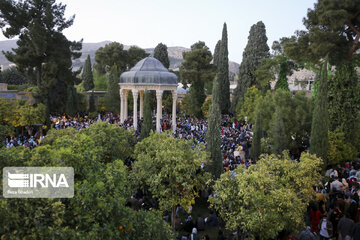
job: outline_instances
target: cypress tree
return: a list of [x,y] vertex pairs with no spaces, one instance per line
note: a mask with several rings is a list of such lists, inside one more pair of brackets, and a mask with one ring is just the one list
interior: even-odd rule
[[287,76],[286,76],[289,71],[286,62],[282,62],[280,65],[280,69],[278,79],[275,86],[275,89],[283,89],[289,91],[289,87],[288,83]]
[[261,60],[269,56],[269,47],[267,44],[267,39],[265,26],[263,22],[259,21],[258,23],[253,25],[250,30],[248,38],[248,42],[244,51],[242,61],[239,68],[239,77],[238,84],[234,92],[234,95],[231,107],[231,111],[234,112],[237,104],[239,100],[242,100],[248,88],[256,84],[255,73],[257,67],[261,64]]
[[170,64],[168,55],[167,46],[164,44],[160,43],[155,47],[154,52],[154,58],[158,59],[164,66],[164,67],[168,69]]
[[313,114],[311,131],[310,142],[310,153],[315,154],[320,157],[326,162],[327,158],[328,146],[328,106],[327,69],[327,65],[328,61],[326,57],[325,61],[322,65],[320,71],[320,76],[318,79],[319,83],[318,92],[315,102],[315,106]]
[[210,152],[210,162],[208,167],[209,171],[215,179],[219,178],[223,170],[223,166],[221,150],[221,144],[220,127],[221,121],[220,102],[220,94],[219,83],[217,77],[214,80],[212,95],[212,104],[209,115],[208,120],[208,127],[206,135],[207,143],[207,151]]
[[120,101],[119,84],[118,86],[120,74],[117,65],[114,65],[111,69],[108,80],[108,86],[107,91],[105,97],[105,104],[107,111],[115,112],[119,112],[120,108]]
[[154,127],[152,119],[152,114],[150,98],[150,94],[148,90],[146,90],[144,94],[144,113],[142,127],[141,125],[140,139],[143,139],[149,136],[151,130],[154,130]]
[[251,148],[251,157],[256,160],[258,159],[261,153],[261,139],[262,135],[261,118],[261,114],[260,109],[261,108],[257,107],[256,114],[256,119],[255,126],[254,135]]
[[91,64],[90,55],[88,55],[86,60],[84,64],[84,67],[82,75],[83,86],[86,92],[87,91],[92,90],[94,87],[94,82],[92,70]]
[[221,40],[219,40],[216,45],[214,50],[213,63],[216,67],[218,67],[219,59],[221,44]]
[[230,106],[230,89],[229,74],[228,45],[227,30],[227,26],[225,22],[223,26],[221,45],[220,46],[220,52],[219,56],[217,69],[218,77],[220,92],[220,100],[221,106],[220,104],[221,113],[225,114],[229,112]]
[[360,93],[358,76],[357,76],[355,68],[354,63],[350,61],[346,61],[336,66],[335,75],[331,79],[328,84],[329,85],[328,90],[329,106],[328,104],[329,116],[329,126],[330,130],[335,131],[337,128],[341,131],[345,133],[345,139],[351,139],[354,146],[358,146],[360,144],[356,141],[358,140],[359,131],[356,127],[356,123],[360,121],[358,115],[360,108]]
[[272,131],[272,140],[273,138],[272,152],[275,154],[281,154],[283,150],[287,149],[287,137],[285,133],[285,128],[283,119],[281,111],[279,106],[276,107],[275,116],[275,120],[273,124]]

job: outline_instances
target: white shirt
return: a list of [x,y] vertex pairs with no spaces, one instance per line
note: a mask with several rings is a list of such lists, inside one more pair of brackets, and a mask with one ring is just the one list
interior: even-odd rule
[[339,182],[341,181],[336,180],[331,183],[331,187],[332,191],[337,190],[337,191],[341,191],[343,186],[343,183]]
[[329,238],[330,237],[327,230],[326,226],[327,224],[327,220],[325,219],[324,218],[321,225],[320,234],[320,235],[326,238]]

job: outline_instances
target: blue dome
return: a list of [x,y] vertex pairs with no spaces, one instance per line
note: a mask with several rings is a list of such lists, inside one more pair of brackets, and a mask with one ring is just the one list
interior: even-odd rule
[[160,61],[152,57],[148,57],[141,60],[132,68],[128,71],[121,74],[120,79],[120,84],[124,84],[155,85],[178,85],[178,79],[175,74],[170,72],[164,67]]

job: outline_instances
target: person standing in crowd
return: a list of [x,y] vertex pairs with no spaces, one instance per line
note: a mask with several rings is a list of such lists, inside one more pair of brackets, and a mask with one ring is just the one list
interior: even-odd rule
[[325,214],[324,214],[322,219],[319,224],[320,233],[320,240],[326,240],[331,238],[332,237],[333,229],[332,222],[327,219],[327,215]]

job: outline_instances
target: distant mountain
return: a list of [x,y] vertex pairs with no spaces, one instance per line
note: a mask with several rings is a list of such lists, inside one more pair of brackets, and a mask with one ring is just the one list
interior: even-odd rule
[[[88,55],[90,55],[91,61],[93,64],[95,61],[95,53],[98,48],[103,47],[107,44],[111,43],[111,41],[103,41],[96,43],[83,43],[82,54],[80,58],[73,61],[73,69],[77,69],[83,65]],[[189,51],[191,49],[179,46],[174,47],[168,47],[168,52],[170,63],[170,69],[177,70],[181,65],[183,61],[182,53]],[[3,65],[6,69],[11,63],[5,57],[1,51],[11,51],[11,49],[17,47],[16,40],[6,40],[4,41],[0,41],[0,65]],[[229,61],[229,69],[230,73],[237,75],[238,73],[239,64],[235,62]],[[153,56],[154,48],[145,48],[144,50]],[[131,47],[127,45],[124,45],[125,51]]]
[[2,52],[3,51],[11,51],[12,49],[17,47],[16,40],[7,40],[3,41],[0,41],[0,65],[3,65],[5,68],[11,64],[12,63],[8,61]]

